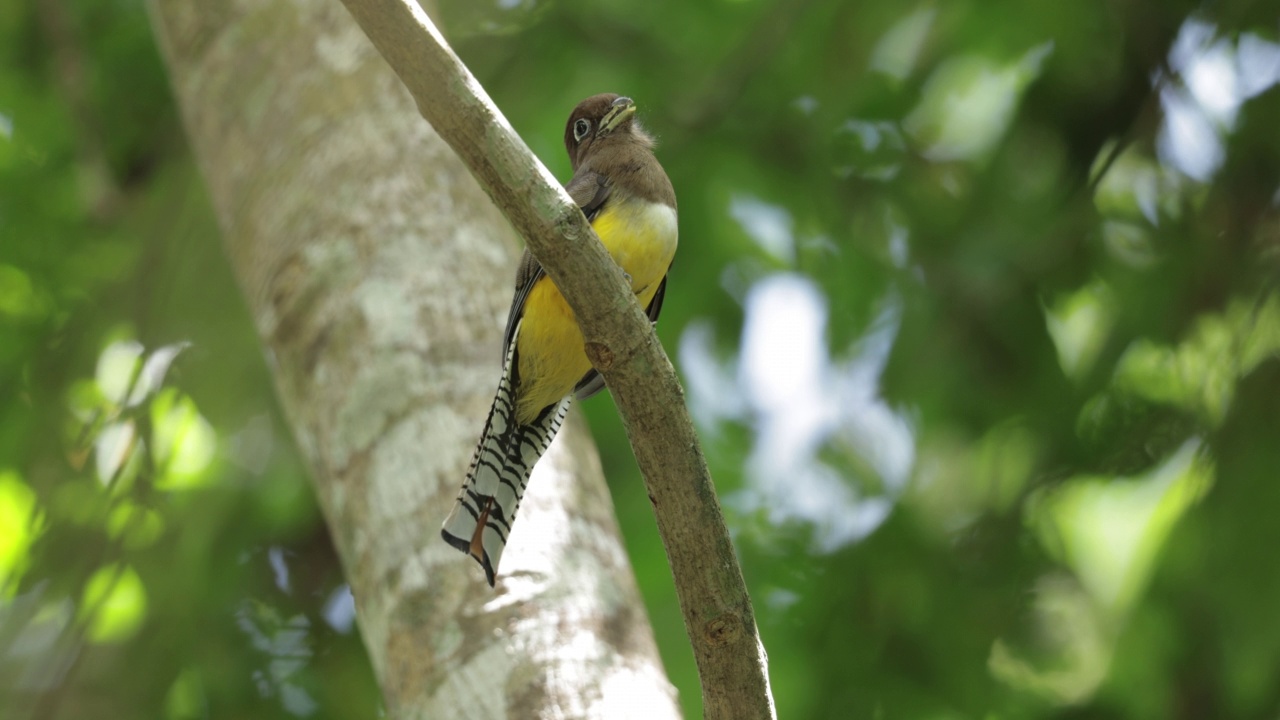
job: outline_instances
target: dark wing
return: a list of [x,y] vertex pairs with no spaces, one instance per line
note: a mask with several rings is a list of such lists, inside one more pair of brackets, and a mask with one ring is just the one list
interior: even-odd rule
[[[575,395],[577,399],[584,400],[600,392],[605,386],[604,378],[596,370],[592,369],[579,382],[575,389]],[[656,325],[662,307],[668,275],[664,275],[655,294],[651,300],[646,312],[651,322]]]
[[506,358],[519,321],[522,316],[525,303],[529,293],[538,280],[545,275],[544,271],[529,251],[525,248],[516,274],[515,292],[504,333],[503,350],[503,358]]
[[[526,248],[523,254],[516,276],[515,291],[504,334],[503,357],[506,358],[509,347],[514,338],[515,330],[522,315],[528,294],[540,279],[545,276],[545,271]],[[583,212],[589,222],[593,220],[603,206],[610,194],[611,186],[606,177],[593,171],[584,170],[576,174],[564,188]]]
[[583,170],[575,175],[565,187],[566,191],[581,209],[589,222],[594,220],[608,198],[611,192],[612,185],[604,175],[588,170]]
[[665,287],[668,275],[664,274],[659,286],[646,311],[651,323],[656,324],[661,311],[665,293]]

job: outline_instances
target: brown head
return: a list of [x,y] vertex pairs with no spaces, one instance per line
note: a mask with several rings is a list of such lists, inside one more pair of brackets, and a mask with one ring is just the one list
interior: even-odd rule
[[629,98],[610,93],[589,97],[578,104],[570,115],[566,127],[564,140],[573,170],[577,171],[587,157],[612,148],[620,148],[627,145],[640,145],[647,150],[652,150],[654,141],[635,119],[636,104]]

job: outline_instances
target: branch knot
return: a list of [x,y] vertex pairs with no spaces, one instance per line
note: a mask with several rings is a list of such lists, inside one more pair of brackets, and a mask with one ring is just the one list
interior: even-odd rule
[[707,622],[703,629],[707,643],[714,647],[723,647],[734,644],[742,633],[742,625],[737,615],[731,614],[726,614]]
[[585,343],[584,349],[588,358],[596,369],[602,372],[607,372],[613,367],[615,360],[615,354],[611,347],[603,342],[593,340]]

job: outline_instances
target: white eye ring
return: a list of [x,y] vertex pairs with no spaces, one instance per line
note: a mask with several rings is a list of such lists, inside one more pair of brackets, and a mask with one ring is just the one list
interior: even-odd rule
[[574,125],[574,137],[576,142],[580,142],[590,131],[591,125],[589,121],[585,119],[578,119]]

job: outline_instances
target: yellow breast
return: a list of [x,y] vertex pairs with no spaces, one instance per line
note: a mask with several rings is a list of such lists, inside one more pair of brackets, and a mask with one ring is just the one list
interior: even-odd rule
[[[550,278],[544,276],[531,290],[526,302],[517,342],[520,384],[517,390],[517,421],[523,424],[532,421],[543,408],[557,402],[570,393],[591,367],[583,349],[584,341],[573,313]],[[648,306],[674,257],[678,237],[676,211],[666,205],[629,198],[611,202],[592,222],[593,228],[616,262],[631,278],[631,285],[643,308]]]
[[661,280],[670,266],[677,247],[677,220],[675,210],[667,205],[636,200],[620,202],[607,208],[594,219],[592,226],[616,262],[631,276],[633,291],[640,293]]

